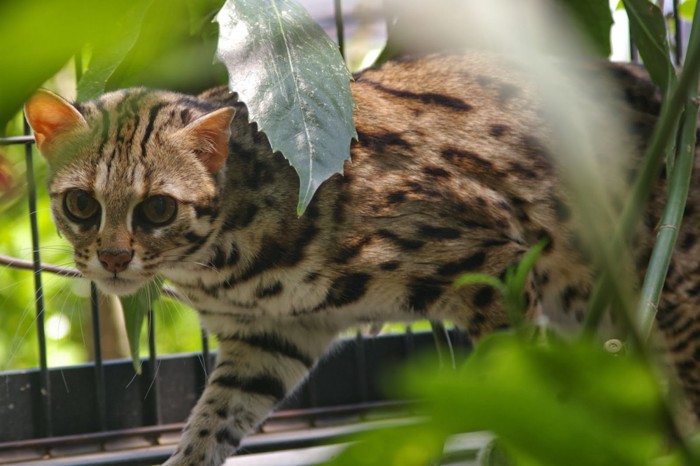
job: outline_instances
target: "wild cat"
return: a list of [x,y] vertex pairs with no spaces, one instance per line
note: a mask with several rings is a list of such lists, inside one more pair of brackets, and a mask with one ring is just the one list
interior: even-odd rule
[[[94,101],[73,104],[42,90],[26,103],[26,114],[35,134],[37,146],[51,168],[48,183],[54,221],[73,247],[77,268],[107,293],[131,294],[159,274],[169,280],[198,310],[203,324],[220,342],[217,364],[168,465],[218,465],[234,452],[243,437],[301,382],[341,329],[361,323],[393,320],[450,319],[476,338],[509,324],[498,292],[486,284],[455,288],[452,282],[464,272],[477,272],[500,276],[543,238],[548,243],[531,274],[526,291],[527,315],[560,314],[580,322],[596,275],[576,238],[576,219],[569,204],[567,190],[552,161],[547,126],[531,84],[493,57],[472,52],[394,61],[358,74],[352,85],[358,141],[351,146],[352,163],[323,184],[303,216],[296,216],[297,175],[280,153],[273,153],[265,135],[249,120],[245,103],[222,87],[195,96],[138,88],[107,93]],[[700,189],[692,190],[684,224],[657,318],[695,411],[700,413],[700,316],[700,243]],[[627,67],[609,66],[610,75],[619,85],[617,109],[642,149],[659,106],[654,87]],[[647,258],[661,204],[654,200],[637,237],[640,265]],[[696,171],[692,186],[700,186]]]

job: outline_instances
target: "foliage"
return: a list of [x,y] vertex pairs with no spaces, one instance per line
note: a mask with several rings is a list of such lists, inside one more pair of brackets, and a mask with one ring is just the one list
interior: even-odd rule
[[[672,464],[680,456],[677,450],[665,448],[667,439],[664,424],[663,397],[655,377],[638,358],[612,356],[588,341],[572,344],[554,340],[545,345],[525,341],[516,333],[500,333],[485,338],[457,371],[438,369],[433,362],[409,368],[393,385],[398,396],[421,401],[416,413],[419,420],[416,424],[375,432],[363,441],[353,444],[328,466],[423,466],[436,463],[441,456],[446,438],[457,432],[489,431],[497,435],[516,465],[630,465]],[[668,455],[668,460],[654,461]]]
[[230,88],[238,93],[249,109],[250,116],[266,134],[273,149],[282,153],[296,170],[300,178],[298,214],[302,214],[320,185],[333,174],[342,172],[344,162],[349,159],[350,140],[357,136],[354,128],[352,110],[354,105],[349,90],[350,75],[344,64],[338,48],[300,5],[293,0],[228,0],[217,16],[220,29],[218,56],[226,65],[229,71]]
[[646,0],[622,0],[630,19],[630,28],[646,67],[655,83],[665,92],[670,85],[674,75],[670,55],[670,49],[667,39],[665,23],[661,10],[655,5]]

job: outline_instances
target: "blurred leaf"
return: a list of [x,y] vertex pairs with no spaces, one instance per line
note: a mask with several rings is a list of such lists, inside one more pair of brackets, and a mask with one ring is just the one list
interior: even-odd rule
[[400,462],[404,450],[424,452],[422,458],[436,458],[441,450],[438,442],[457,432],[492,431],[516,465],[597,465],[640,466],[668,452],[666,425],[662,420],[662,396],[654,378],[641,362],[631,357],[614,357],[590,342],[572,344],[557,342],[550,345],[526,344],[513,334],[501,333],[484,338],[460,371],[440,371],[430,366],[415,366],[399,384],[403,396],[425,401],[421,413],[427,421],[415,425],[377,433],[367,442],[357,442],[330,464],[337,466],[390,465],[419,464]]
[[270,141],[273,150],[282,152],[300,176],[298,214],[302,214],[320,184],[335,173],[342,172],[344,160],[348,160],[351,139],[356,136],[352,117],[353,102],[349,87],[350,76],[337,47],[303,8],[295,0],[228,0],[217,16],[220,29],[218,56],[229,70],[229,85],[248,106],[251,120],[256,121]]
[[622,0],[629,18],[631,32],[642,59],[651,77],[663,92],[667,91],[670,81],[674,75],[674,70],[670,58],[670,51],[667,39],[665,23],[661,10],[654,4],[646,0]]
[[24,101],[40,86],[66,64],[71,57],[78,52],[86,42],[118,42],[124,36],[119,28],[128,12],[137,7],[141,0],[104,0],[98,3],[87,0],[55,0],[49,1],[27,0],[0,2],[0,79],[0,133],[12,116],[19,111]]
[[687,21],[691,21],[694,15],[695,10],[696,6],[696,0],[687,0],[680,4],[679,9],[680,16]]
[[589,40],[596,52],[603,57],[607,57],[611,54],[610,37],[610,31],[613,24],[613,20],[608,0],[588,0],[584,1],[576,0],[557,0],[564,5],[581,27],[582,31]]
[[162,278],[156,278],[147,285],[132,295],[119,297],[123,308],[127,335],[129,343],[133,366],[137,374],[141,374],[140,355],[140,338],[144,320],[149,311],[153,309],[153,304],[160,296],[163,283]]
[[138,37],[124,58],[107,82],[106,89],[110,90],[136,86],[142,86],[167,89],[187,93],[198,93],[205,89],[226,83],[227,78],[225,66],[213,63],[218,35],[218,26],[211,20],[224,0],[207,0],[203,1],[185,0],[152,0],[152,5],[143,18]]
[[104,93],[107,82],[134,44],[140,32],[143,19],[146,12],[152,3],[152,0],[144,0],[127,10],[123,17],[117,19],[120,28],[123,32],[123,37],[117,41],[100,41],[94,48],[89,66],[78,84],[77,101],[85,101],[93,99]]

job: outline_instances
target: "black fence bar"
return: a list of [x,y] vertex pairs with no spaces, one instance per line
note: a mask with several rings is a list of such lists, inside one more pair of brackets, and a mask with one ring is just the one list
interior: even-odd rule
[[336,27],[338,46],[342,57],[345,58],[345,42],[344,25],[342,9],[342,4],[341,0],[334,0],[334,14]]
[[90,286],[90,297],[93,337],[93,345],[95,369],[94,375],[95,381],[95,396],[97,416],[99,429],[103,431],[107,430],[106,403],[106,385],[103,360],[102,351],[102,346],[100,330],[100,313],[98,292],[95,283],[91,281]]
[[[45,331],[45,312],[41,274],[41,264],[39,248],[39,236],[37,216],[37,198],[35,176],[34,178],[32,140],[25,142],[25,152],[26,174],[28,186],[28,202],[32,241],[33,271],[35,286],[35,295],[36,323],[39,348],[39,362],[40,368],[39,391],[37,395],[41,409],[41,421],[39,425],[40,436],[51,436],[53,431],[50,381],[48,369],[46,336]],[[30,135],[30,128],[26,118],[23,123],[25,136]]]
[[211,357],[209,337],[208,333],[204,327],[201,327],[202,349],[202,365],[204,373],[205,380],[207,379],[210,373],[211,369]]
[[6,137],[0,138],[0,146],[4,146],[20,144],[33,144],[35,141],[34,137],[30,135],[25,135],[21,136]]
[[161,414],[159,400],[159,392],[158,363],[155,338],[156,325],[152,306],[148,311],[147,330],[149,354],[149,362],[144,373],[146,380],[145,386],[146,388],[145,398],[146,404],[146,424],[161,424]]

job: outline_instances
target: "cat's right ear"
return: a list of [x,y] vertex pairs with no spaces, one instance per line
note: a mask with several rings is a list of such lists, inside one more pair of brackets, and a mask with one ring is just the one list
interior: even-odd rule
[[37,147],[40,152],[47,160],[51,159],[53,147],[56,141],[60,139],[62,135],[81,129],[87,128],[87,122],[77,109],[67,101],[54,93],[44,90],[38,90],[26,103],[24,109],[27,120],[34,132]]

